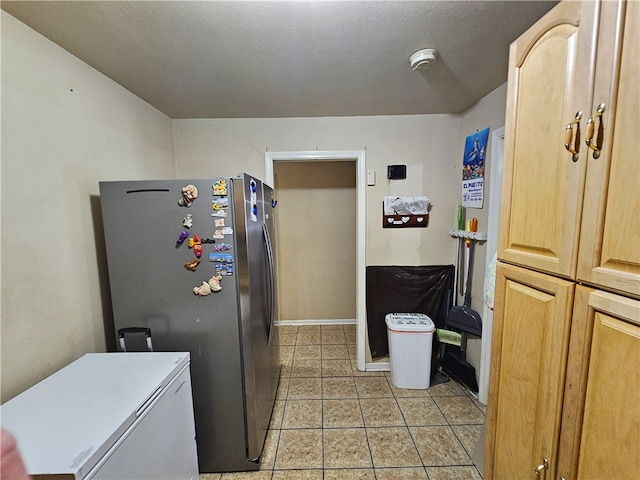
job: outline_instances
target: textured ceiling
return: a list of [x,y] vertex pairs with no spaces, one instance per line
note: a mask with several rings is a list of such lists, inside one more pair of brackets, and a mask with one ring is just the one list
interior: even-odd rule
[[[0,7],[172,118],[196,118],[340,116],[453,113],[462,112],[507,80],[508,45],[556,4],[551,1],[184,1],[1,1]],[[432,47],[439,51],[437,62],[426,70],[411,71],[408,58],[414,51]]]

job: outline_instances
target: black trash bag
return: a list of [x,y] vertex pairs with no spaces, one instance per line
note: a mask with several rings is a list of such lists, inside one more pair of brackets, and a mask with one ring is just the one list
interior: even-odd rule
[[[442,328],[451,305],[454,285],[454,265],[443,265],[439,266],[370,266],[366,268],[366,300],[368,337],[372,358],[384,357],[389,354],[387,331],[385,320],[386,315],[390,313],[422,313],[428,315],[432,320],[437,328]],[[438,349],[434,348],[431,353],[435,357]],[[436,337],[434,333],[434,346]]]

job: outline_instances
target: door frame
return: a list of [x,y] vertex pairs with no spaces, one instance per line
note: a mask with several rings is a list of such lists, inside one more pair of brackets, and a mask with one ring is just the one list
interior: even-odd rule
[[274,178],[274,161],[293,161],[298,162],[352,161],[356,162],[356,348],[357,368],[361,371],[366,370],[365,359],[366,323],[366,307],[365,232],[366,224],[365,220],[366,208],[366,171],[365,150],[338,150],[334,151],[299,151],[265,152],[266,183],[275,189]]

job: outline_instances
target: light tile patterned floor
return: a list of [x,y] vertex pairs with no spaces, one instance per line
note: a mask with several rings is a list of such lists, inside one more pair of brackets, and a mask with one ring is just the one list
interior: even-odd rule
[[355,325],[330,325],[328,326],[280,326],[283,371],[259,472],[214,474],[200,474],[200,480],[476,480],[482,478],[471,459],[484,421],[485,409],[467,390],[452,380],[425,390],[398,389],[392,385],[388,372],[358,372],[355,359]]

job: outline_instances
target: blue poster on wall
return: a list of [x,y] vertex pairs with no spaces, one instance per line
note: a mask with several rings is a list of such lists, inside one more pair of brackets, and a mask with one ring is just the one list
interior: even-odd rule
[[479,208],[483,208],[485,158],[488,140],[489,126],[483,130],[478,131],[466,137],[463,160],[462,185],[462,203],[464,207]]

